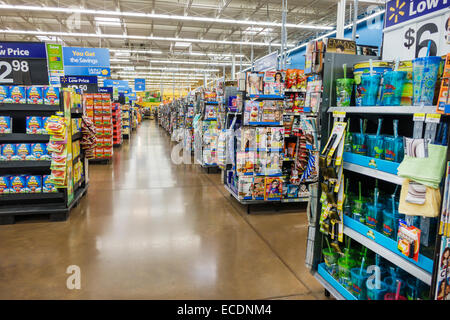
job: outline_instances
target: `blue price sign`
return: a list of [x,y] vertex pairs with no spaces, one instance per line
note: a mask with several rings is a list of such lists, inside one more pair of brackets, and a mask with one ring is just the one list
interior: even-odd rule
[[145,79],[141,78],[136,78],[134,82],[135,86],[135,90],[136,92],[141,91],[145,91]]
[[97,77],[93,76],[63,76],[65,77],[61,77],[61,85],[64,89],[64,87],[68,87],[82,90],[84,94],[85,93],[97,93],[98,91],[98,81]]

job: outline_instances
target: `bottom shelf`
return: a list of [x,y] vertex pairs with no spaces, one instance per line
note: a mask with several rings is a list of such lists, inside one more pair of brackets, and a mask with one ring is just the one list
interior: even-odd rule
[[324,287],[334,297],[338,300],[356,300],[358,299],[354,296],[345,288],[331,275],[326,271],[325,267],[325,263],[318,264],[318,269],[314,276]]

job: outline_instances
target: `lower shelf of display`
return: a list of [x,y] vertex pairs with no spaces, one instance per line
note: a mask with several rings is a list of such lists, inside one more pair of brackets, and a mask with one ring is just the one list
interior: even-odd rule
[[427,284],[431,284],[433,268],[433,260],[420,254],[417,263],[416,261],[401,254],[397,248],[397,242],[394,240],[373,229],[372,229],[358,221],[344,215],[344,233],[348,236],[381,256]]
[[254,204],[272,202],[292,203],[299,202],[307,202],[309,201],[309,197],[297,198],[288,198],[277,200],[268,200],[260,199],[262,200],[250,199],[240,199],[238,195],[229,186],[225,184],[224,186],[227,191],[242,204]]
[[385,181],[400,185],[402,185],[404,179],[396,175],[378,170],[369,168],[352,163],[344,161],[343,167],[347,170],[361,174]]
[[320,263],[318,267],[317,273],[313,276],[323,285],[326,290],[338,300],[356,300],[358,299],[354,296],[334,278],[331,274],[326,271],[325,267],[325,263]]
[[64,194],[60,192],[49,193],[45,193],[41,192],[39,193],[17,193],[1,194],[0,197],[0,201],[16,201],[33,200],[37,200],[56,199],[60,199],[64,198]]

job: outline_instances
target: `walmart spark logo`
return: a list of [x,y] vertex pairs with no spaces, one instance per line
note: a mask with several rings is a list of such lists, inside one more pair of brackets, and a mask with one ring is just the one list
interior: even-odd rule
[[394,23],[397,23],[398,21],[399,16],[404,16],[406,12],[401,9],[406,5],[406,2],[404,1],[403,0],[400,4],[400,0],[396,0],[395,2],[395,6],[393,6],[389,7],[389,14],[388,20],[390,21],[394,20]]

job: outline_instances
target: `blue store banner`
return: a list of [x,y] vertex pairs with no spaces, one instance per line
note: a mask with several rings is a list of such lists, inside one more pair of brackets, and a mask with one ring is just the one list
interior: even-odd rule
[[64,70],[66,75],[93,76],[99,76],[106,77],[110,76],[110,58],[109,49],[99,48],[66,47],[63,47],[63,54]]
[[108,93],[112,95],[113,93],[113,87],[99,87],[98,90],[99,93]]
[[103,81],[105,87],[124,87],[128,88],[129,86],[128,81],[124,80],[117,80],[109,79],[105,79],[104,82]]
[[64,76],[62,77],[61,78],[61,84],[97,84],[98,82],[98,78],[95,76]]
[[141,91],[145,91],[145,79],[143,78],[136,78],[134,81],[135,86],[135,90],[136,92]]
[[278,52],[274,52],[272,53],[259,59],[254,62],[254,71],[260,72],[259,71],[277,70],[278,64]]
[[439,10],[449,8],[449,0],[392,0],[386,3],[386,18],[385,28],[425,15]]
[[125,93],[125,96],[129,98],[130,101],[136,101],[137,99],[137,97],[136,92],[129,92],[131,93],[126,94],[128,93]]
[[44,42],[0,42],[0,58],[15,58],[30,59],[28,58],[37,59],[47,59],[46,46]]

